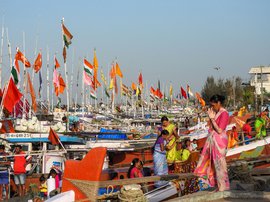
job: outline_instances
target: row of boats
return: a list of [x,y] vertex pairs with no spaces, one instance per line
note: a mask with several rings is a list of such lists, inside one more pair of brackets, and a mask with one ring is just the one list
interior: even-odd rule
[[[127,171],[133,159],[138,158],[143,161],[145,166],[151,170],[153,165],[152,149],[157,137],[157,126],[160,125],[160,116],[165,114],[177,125],[180,138],[196,139],[198,143],[198,149],[202,148],[207,137],[208,133],[207,120],[203,111],[198,112],[197,110],[191,107],[187,109],[174,107],[166,111],[153,111],[143,117],[138,116],[140,113],[135,117],[126,113],[120,113],[114,114],[99,110],[88,112],[84,112],[68,113],[60,110],[56,110],[53,115],[45,115],[32,117],[31,119],[20,119],[14,120],[15,133],[6,133],[1,135],[1,142],[11,149],[13,144],[23,144],[23,149],[32,156],[32,162],[27,168],[28,172],[28,176],[37,176],[48,173],[53,166],[64,171],[65,176],[67,161],[75,160],[79,162],[84,160],[94,148],[106,148],[105,155],[99,155],[95,157],[100,165],[92,165],[92,162],[85,161],[85,166],[91,168],[91,175],[88,180],[84,178],[85,173],[78,170],[77,165],[73,172],[77,172],[76,180],[104,181],[111,180],[127,179]],[[229,149],[227,153],[227,160],[240,159],[268,155],[270,140],[270,136],[263,139],[251,141],[246,145],[244,141],[236,147]],[[240,127],[248,116],[242,117],[233,116],[227,128],[228,135],[234,125]],[[52,145],[48,138],[50,128],[57,132],[61,144],[56,145]],[[78,131],[68,131],[69,123],[64,121],[63,117],[68,117],[68,120],[78,122]],[[78,189],[75,193],[76,199],[86,198],[85,194],[80,194]],[[191,126],[185,129],[187,118]],[[28,184],[33,181],[33,177],[29,177]],[[99,177],[97,179],[91,178],[92,175]],[[70,189],[70,186],[64,187],[64,190]],[[163,197],[169,197],[166,193]]]

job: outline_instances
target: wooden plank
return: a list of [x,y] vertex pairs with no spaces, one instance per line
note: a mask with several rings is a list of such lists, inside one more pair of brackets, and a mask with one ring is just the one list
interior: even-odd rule
[[168,181],[176,179],[189,179],[195,177],[193,174],[194,173],[182,173],[176,174],[177,173],[173,174],[157,176],[154,176],[139,178],[124,179],[118,180],[100,181],[95,181],[79,180],[67,178],[65,179],[71,181],[76,181],[80,182],[87,183],[90,185],[96,184],[97,185],[100,187],[108,187],[109,185],[113,186],[122,185],[136,184],[143,183],[158,181]]
[[270,175],[270,168],[262,168],[260,169],[255,169],[250,172],[251,175],[258,175],[256,176],[261,175]]

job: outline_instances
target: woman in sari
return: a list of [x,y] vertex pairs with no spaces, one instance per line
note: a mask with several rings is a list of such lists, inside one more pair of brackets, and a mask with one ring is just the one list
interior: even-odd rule
[[166,152],[167,161],[170,165],[171,164],[175,161],[176,155],[176,139],[178,139],[177,133],[176,130],[175,125],[169,122],[168,118],[165,116],[164,115],[161,119],[162,126],[162,130],[167,130],[169,133],[169,135],[167,139],[168,140],[168,144],[167,144],[166,148],[167,154]]
[[229,121],[229,117],[228,112],[224,109],[222,105],[225,99],[224,96],[218,95],[213,95],[210,99],[211,108],[208,109],[208,115],[210,120],[210,124],[209,135],[207,139],[197,166],[194,172],[194,174],[200,177],[206,177],[210,187],[215,187],[217,184],[217,190],[215,191],[220,191],[229,190],[229,180],[227,170],[227,166],[225,158],[226,154],[226,151],[228,143],[228,139],[226,133],[226,128]]
[[[154,147],[154,152],[153,156],[154,164],[154,174],[157,175],[164,175],[168,174],[168,167],[166,157],[166,153],[165,148],[167,141],[166,143],[167,136],[168,138],[169,132],[166,130],[162,130],[161,133],[157,139],[155,144]],[[167,183],[166,181],[158,181],[154,183],[156,187],[159,187]]]

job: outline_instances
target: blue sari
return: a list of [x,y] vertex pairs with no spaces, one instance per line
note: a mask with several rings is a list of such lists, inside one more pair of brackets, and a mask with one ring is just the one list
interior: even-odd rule
[[[161,151],[160,143],[163,142],[165,147],[166,143],[165,141],[160,135],[157,140],[154,146],[154,152],[153,156],[154,162],[154,174],[157,175],[167,175],[168,173],[168,168],[166,156],[166,151]],[[156,183],[155,181],[155,186],[158,187],[162,186],[168,183],[167,181],[157,181]]]

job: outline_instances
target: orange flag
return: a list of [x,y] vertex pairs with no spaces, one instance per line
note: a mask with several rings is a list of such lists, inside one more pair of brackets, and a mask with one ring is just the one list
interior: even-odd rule
[[112,67],[110,71],[110,77],[113,78],[116,76],[115,66],[113,64]]
[[59,137],[55,131],[50,127],[49,135],[48,137],[49,141],[53,144],[51,145],[58,145],[60,142]]
[[116,63],[115,69],[116,75],[117,75],[122,78],[123,78],[123,75],[119,66],[117,62]]
[[28,86],[27,90],[30,94],[32,99],[32,107],[34,112],[38,111],[37,110],[36,98],[34,88],[31,81],[29,73],[27,73],[28,80],[28,84],[27,88]]
[[62,77],[61,76],[60,74],[59,76],[59,86],[60,84],[59,89],[59,93],[63,94],[62,93],[64,92],[66,85]]
[[136,91],[137,89],[137,87],[135,83],[133,81],[131,87],[133,91]]
[[53,59],[55,59],[54,63],[55,62],[54,66],[56,70],[58,67],[59,69],[60,65],[56,57]]
[[31,65],[29,61],[28,60],[21,51],[17,48],[17,52],[15,56],[15,59],[22,62],[23,63],[25,63],[25,66],[29,68],[30,66],[31,68]]
[[41,69],[42,65],[42,57],[41,53],[39,53],[35,61],[34,66],[35,73],[36,73]]
[[202,98],[198,92],[196,92],[196,96],[198,100],[202,107],[204,107],[206,103],[205,102],[203,98]]

